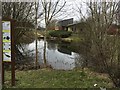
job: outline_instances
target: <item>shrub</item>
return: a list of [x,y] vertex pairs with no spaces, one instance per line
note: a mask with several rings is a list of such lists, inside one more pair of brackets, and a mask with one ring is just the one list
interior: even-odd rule
[[51,37],[57,37],[62,38],[66,38],[70,36],[71,36],[72,32],[62,30],[58,30],[56,31],[50,31],[49,34]]

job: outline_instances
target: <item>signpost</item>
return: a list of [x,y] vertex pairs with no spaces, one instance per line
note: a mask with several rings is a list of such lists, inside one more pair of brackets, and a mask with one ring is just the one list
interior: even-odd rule
[[[14,57],[15,59],[14,50],[14,35],[13,37],[14,33],[13,35],[14,24],[13,20],[9,19],[5,19],[3,18],[2,20],[2,2],[6,2],[8,0],[0,0],[0,72],[1,70],[0,75],[0,85],[1,87],[3,83],[4,85],[4,70],[5,72],[4,67],[5,63],[7,63],[11,65],[11,75],[12,73],[11,78],[12,78],[11,83],[13,87],[15,84],[15,64]],[[32,0],[29,2],[38,2],[38,0]],[[19,2],[19,0],[15,1],[17,0],[14,0],[14,2]],[[20,1],[23,2],[27,2],[25,1]]]
[[15,69],[14,54],[14,45],[13,38],[14,40],[13,31],[13,20],[9,19],[3,19],[2,24],[2,57],[3,55],[2,66],[3,66],[2,69],[2,82],[4,85],[4,77],[5,79],[4,74],[4,70],[5,72],[4,67],[5,63],[10,64],[11,64],[11,77],[12,81],[11,79],[11,85],[14,86],[15,84]]

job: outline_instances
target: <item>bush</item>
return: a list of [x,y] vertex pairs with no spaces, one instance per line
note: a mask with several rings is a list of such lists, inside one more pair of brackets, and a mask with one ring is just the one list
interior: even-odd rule
[[57,37],[62,38],[66,38],[70,36],[71,36],[72,32],[62,30],[58,30],[56,31],[50,31],[49,34],[51,37]]

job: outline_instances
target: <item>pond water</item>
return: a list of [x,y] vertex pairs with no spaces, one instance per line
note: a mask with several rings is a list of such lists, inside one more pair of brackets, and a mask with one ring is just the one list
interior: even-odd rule
[[[76,63],[77,57],[80,55],[76,53],[71,51],[71,50],[65,47],[71,45],[68,43],[57,43],[53,41],[47,41],[46,55],[47,59],[47,64],[51,65],[53,69],[68,70],[70,70],[76,67]],[[38,54],[39,64],[43,64],[44,63],[43,60],[43,53],[44,41],[41,39],[42,40],[38,40],[38,52],[39,52]],[[35,56],[35,41],[27,45],[25,45],[25,49],[26,53],[28,51],[33,51],[28,54],[34,56]]]

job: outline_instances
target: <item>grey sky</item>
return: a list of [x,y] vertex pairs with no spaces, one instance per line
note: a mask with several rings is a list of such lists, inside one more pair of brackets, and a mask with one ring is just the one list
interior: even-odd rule
[[[100,2],[98,1],[103,2],[112,2],[110,1],[115,2],[119,2],[120,0],[66,0],[66,5],[64,8],[65,13],[61,12],[57,15],[55,19],[62,20],[72,18],[74,18],[74,21],[79,21],[81,18],[80,14],[77,12],[77,7],[80,7],[82,11],[83,15],[83,16],[87,16],[86,11],[87,11],[87,7],[86,2],[91,2],[89,1],[96,2]],[[42,22],[43,27],[44,26],[44,22]],[[63,1],[65,0],[63,0],[61,0],[61,2]]]
[[[74,18],[74,21],[77,21],[80,20],[80,17],[77,11],[76,11],[77,10],[77,6],[80,6],[82,9],[82,13],[85,14],[86,11],[86,5],[83,3],[82,2],[85,2],[83,0],[66,0],[66,5],[62,11],[62,12],[59,13],[54,19],[63,20],[64,19]],[[41,22],[41,25],[44,26],[44,21]],[[63,13],[63,11],[65,12]],[[81,4],[82,4],[82,5]],[[80,5],[81,5],[81,6]]]

